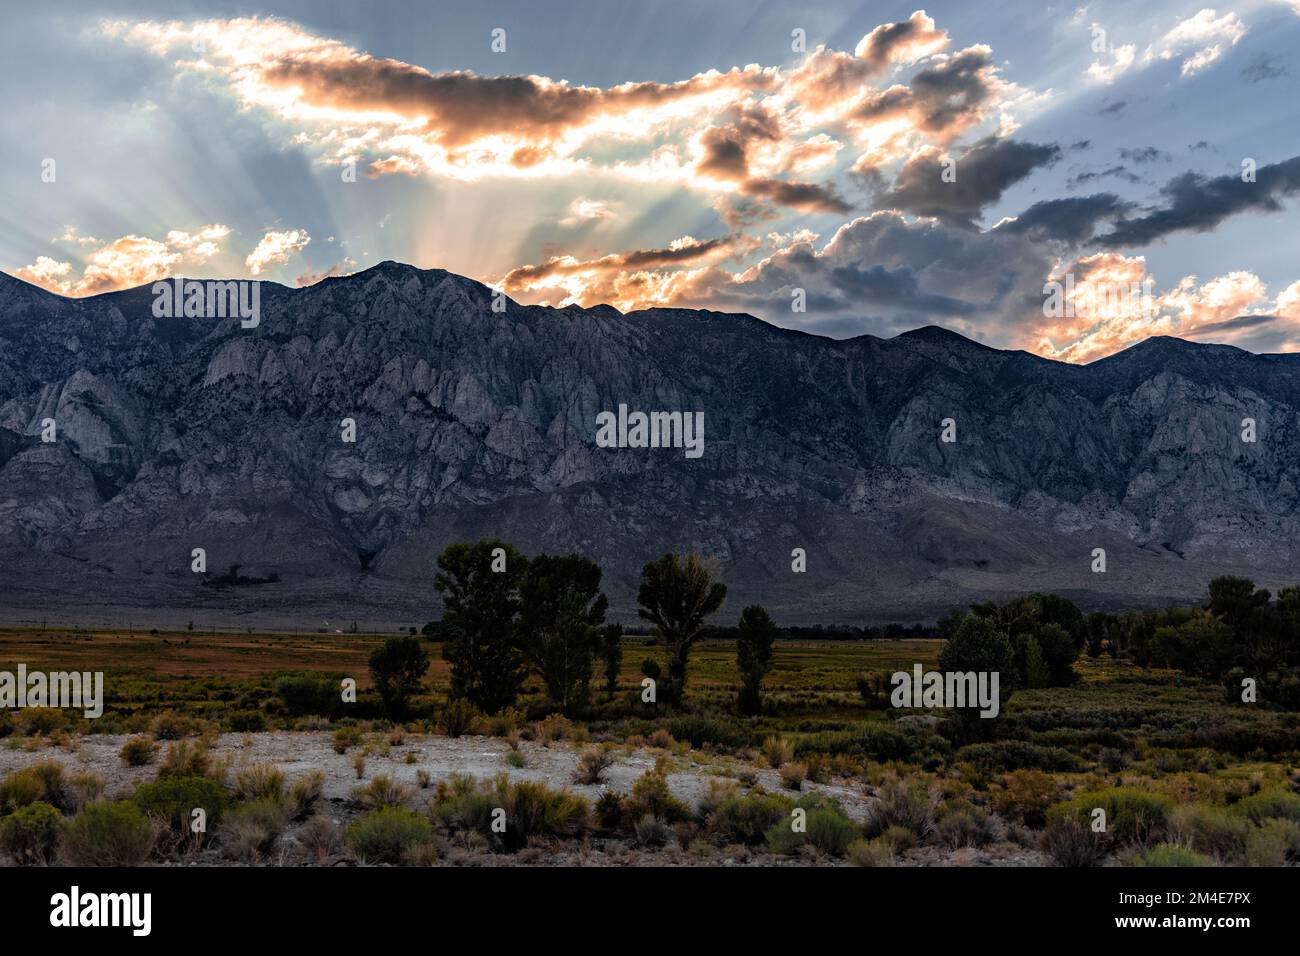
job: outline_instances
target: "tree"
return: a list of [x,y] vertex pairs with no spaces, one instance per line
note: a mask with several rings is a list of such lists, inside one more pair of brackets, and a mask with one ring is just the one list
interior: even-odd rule
[[405,717],[410,697],[418,692],[429,665],[429,655],[418,639],[411,636],[396,636],[387,639],[382,647],[375,650],[369,658],[369,668],[373,682],[389,714],[394,717]]
[[569,715],[587,704],[593,666],[601,645],[601,628],[609,601],[600,591],[602,571],[594,561],[578,555],[558,556],[540,555],[531,560],[520,586],[519,646],[525,658],[539,673],[551,699],[559,705],[562,713]]
[[495,539],[451,544],[439,557],[434,586],[443,595],[444,611],[442,619],[443,657],[451,666],[451,697],[464,699],[486,713],[495,713],[515,703],[526,675],[523,658],[517,648],[520,585],[527,571],[528,562],[525,556],[509,545]]
[[750,605],[743,610],[737,625],[737,665],[741,675],[741,687],[738,700],[739,711],[747,715],[761,714],[761,683],[772,667],[773,648],[778,629],[764,608],[759,605]]
[[638,596],[639,616],[653,625],[667,645],[669,654],[665,699],[678,706],[684,695],[690,649],[702,630],[705,620],[719,609],[725,600],[726,586],[715,580],[715,570],[698,554],[682,555],[668,553],[644,566]]
[[1231,576],[1220,576],[1210,582],[1206,607],[1236,631],[1241,629],[1257,609],[1268,605],[1271,597],[1270,592],[1264,589],[1256,590],[1254,583],[1248,579]]
[[999,683],[1003,686],[1014,683],[1015,663],[1013,648],[1005,633],[999,630],[991,619],[973,614],[965,615],[941,650],[938,663],[940,670],[946,672],[965,672],[1000,673]]
[[608,699],[612,701],[617,692],[623,657],[623,651],[621,641],[623,634],[622,624],[613,623],[605,626],[601,632],[601,653]]

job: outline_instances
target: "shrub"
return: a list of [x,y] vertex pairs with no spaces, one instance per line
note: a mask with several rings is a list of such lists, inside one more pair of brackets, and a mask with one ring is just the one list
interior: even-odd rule
[[226,815],[221,828],[221,841],[237,859],[253,861],[270,852],[289,819],[288,811],[278,798],[263,797],[254,799],[235,808]]
[[376,775],[369,784],[352,789],[351,798],[369,809],[403,805],[414,794],[411,787],[395,782],[386,775]]
[[733,792],[723,797],[708,815],[705,826],[721,844],[738,843],[753,846],[759,845],[766,839],[768,831],[780,824],[786,823],[794,804],[789,798],[781,795],[768,794],[760,789],[756,789],[745,795]]
[[352,763],[356,779],[361,780],[364,776],[366,765],[366,761],[364,753],[358,753],[353,755]]
[[808,735],[799,739],[795,746],[795,756],[800,757],[815,753],[864,757],[879,761],[900,760],[908,759],[917,753],[927,735],[911,731],[906,731],[881,723],[863,723],[852,729]]
[[134,804],[122,802],[118,803],[97,803],[86,807],[64,826],[60,844],[60,855],[69,863],[76,866],[94,866],[127,867],[140,865],[148,858],[156,841],[156,828]]
[[1003,781],[1003,789],[993,795],[993,804],[997,812],[1005,818],[1021,822],[1028,826],[1038,828],[1045,825],[1047,808],[1060,800],[1061,790],[1059,783],[1050,775],[1038,770],[1017,770],[1007,775]]
[[136,736],[126,742],[119,753],[120,758],[126,766],[133,767],[145,766],[154,760],[160,748],[153,740],[144,736]]
[[38,801],[23,806],[0,822],[0,848],[9,853],[19,865],[44,865],[51,859],[58,840],[63,818],[59,811],[51,804]]
[[283,772],[273,764],[263,763],[249,766],[241,769],[236,773],[234,789],[236,797],[242,800],[280,800],[283,795],[285,778]]
[[638,846],[645,847],[662,847],[666,845],[671,837],[672,831],[668,824],[653,816],[648,814],[635,822],[633,829],[633,839]]
[[909,831],[919,838],[925,838],[933,831],[936,811],[940,798],[938,793],[920,785],[909,785],[895,778],[885,783],[879,790],[870,812],[867,829],[870,834],[878,834],[892,827],[900,827]]
[[1161,843],[1139,854],[1133,861],[1133,865],[1139,867],[1201,867],[1211,865],[1212,860],[1185,847],[1167,843]]
[[333,748],[337,754],[345,754],[350,747],[357,745],[361,741],[362,735],[360,728],[353,725],[343,725],[334,730],[332,737]]
[[1170,842],[1189,847],[1197,852],[1209,855],[1224,861],[1240,858],[1246,851],[1247,840],[1252,828],[1250,822],[1242,816],[1232,814],[1219,808],[1195,804],[1177,806],[1170,812],[1167,824],[1167,835]]
[[576,770],[574,779],[577,784],[594,785],[600,783],[604,773],[613,762],[612,754],[608,750],[601,748],[592,748],[585,751],[580,759]]
[[435,835],[430,822],[412,811],[398,807],[388,806],[370,812],[348,827],[345,837],[347,845],[363,860],[370,863],[399,864],[407,852],[416,846],[434,843]]
[[27,707],[18,712],[16,719],[19,732],[27,736],[49,735],[66,728],[68,724],[68,718],[62,710],[55,708]]
[[338,851],[342,843],[342,834],[337,824],[325,814],[316,814],[306,822],[297,837],[298,842],[307,856],[321,863]]
[[339,714],[342,708],[342,698],[339,681],[318,675],[285,676],[277,681],[276,689],[290,715],[297,716],[315,715],[329,717]]
[[10,810],[37,802],[45,802],[61,810],[72,809],[64,778],[64,765],[54,760],[42,760],[12,773],[0,781],[0,809]]
[[793,827],[793,817],[776,823],[766,832],[765,837],[769,847],[775,852],[787,855],[795,854],[803,845],[811,846],[831,856],[838,857],[844,856],[849,846],[860,838],[861,833],[835,803],[809,803],[806,811],[804,832],[796,832]]
[[590,822],[590,806],[586,800],[565,790],[552,790],[543,783],[534,781],[520,781],[512,783],[503,774],[495,782],[496,805],[506,810],[506,832],[500,837],[508,850],[518,849],[527,843],[528,838],[536,836],[577,837],[586,831]]
[[1105,811],[1106,831],[1119,843],[1145,845],[1156,842],[1164,836],[1172,801],[1166,796],[1129,788],[1109,788],[1082,794],[1068,801],[1049,808],[1047,816],[1049,823],[1073,818],[1090,825],[1095,809],[1100,808]]
[[511,750],[506,753],[505,760],[512,767],[518,769],[524,768],[527,764],[527,759],[521,750]]
[[748,730],[734,721],[704,714],[679,714],[667,722],[667,730],[675,740],[689,742],[693,747],[700,748],[711,745],[725,747],[741,747],[752,743],[752,738]]
[[805,763],[791,762],[781,766],[779,773],[783,786],[791,790],[799,791],[808,774],[808,767]]
[[152,724],[152,732],[155,739],[159,740],[178,741],[186,737],[200,733],[203,728],[202,722],[196,719],[184,716],[171,711],[165,711],[155,717]]
[[1278,790],[1262,792],[1245,798],[1236,805],[1236,809],[1252,822],[1258,825],[1269,819],[1284,819],[1300,823],[1300,795]]
[[70,778],[67,789],[67,798],[69,809],[75,812],[87,805],[96,802],[102,798],[105,788],[105,782],[102,776],[93,772],[83,772],[74,775]]
[[980,809],[967,805],[949,811],[940,818],[936,826],[936,834],[940,843],[952,849],[967,847],[981,847],[997,840],[1000,835],[996,822]]
[[440,728],[447,737],[456,738],[472,732],[479,717],[479,713],[474,706],[464,699],[454,699],[449,701],[444,708],[440,720]]
[[290,787],[287,796],[288,807],[292,819],[297,820],[305,819],[322,796],[325,777],[321,771],[314,770],[294,781]]
[[761,750],[770,767],[775,769],[792,760],[794,756],[794,747],[782,738],[775,736],[769,736],[763,740]]
[[690,811],[681,801],[672,795],[668,783],[667,766],[661,759],[653,769],[649,770],[634,782],[627,806],[627,810],[632,819],[639,819],[647,813],[667,822],[672,823],[683,821],[690,816]]
[[846,852],[848,859],[853,865],[865,867],[878,867],[893,866],[895,862],[895,849],[887,840],[879,837],[869,841],[860,839],[853,842],[847,847]]
[[1262,825],[1252,830],[1247,839],[1244,857],[1247,865],[1254,867],[1278,867],[1286,865],[1288,861],[1300,858],[1300,824],[1288,819],[1272,818],[1264,821]]
[[610,830],[616,830],[622,825],[624,817],[624,801],[617,792],[611,791],[602,792],[595,804],[595,814],[598,825],[603,829]]
[[229,796],[224,787],[207,777],[188,776],[161,778],[151,783],[142,784],[131,799],[134,805],[148,816],[155,818],[167,826],[173,835],[183,837],[188,833],[194,808],[203,808],[209,826],[219,822],[229,803]]
[[1072,817],[1053,822],[1049,822],[1041,838],[1042,849],[1058,866],[1077,868],[1100,865],[1109,852],[1110,841],[1104,833],[1093,832],[1089,824],[1079,819]]
[[159,767],[157,775],[159,779],[170,777],[200,777],[208,775],[212,768],[210,756],[206,745],[193,743],[185,740],[179,740],[169,746]]
[[1004,771],[1024,769],[1034,769],[1056,772],[1071,772],[1079,769],[1079,761],[1068,751],[1059,747],[1046,747],[1015,740],[971,744],[961,748],[955,756],[958,761],[968,761],[995,771]]

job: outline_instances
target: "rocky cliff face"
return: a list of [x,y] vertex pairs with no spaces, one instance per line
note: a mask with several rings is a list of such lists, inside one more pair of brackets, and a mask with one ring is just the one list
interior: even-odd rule
[[[264,283],[259,326],[244,330],[237,319],[153,318],[149,288],[69,301],[0,275],[0,615],[145,621],[419,624],[437,612],[431,579],[435,554],[452,539],[499,535],[528,551],[583,552],[602,563],[615,607],[630,613],[639,566],[667,549],[697,548],[717,557],[733,594],[724,618],[757,599],[788,621],[922,620],[972,599],[1047,587],[1092,606],[1121,606],[1197,597],[1211,575],[1235,570],[1272,585],[1294,579],[1300,491],[1300,360],[1158,338],[1083,368],[988,348],[937,328],[839,342],[776,328],[748,316],[677,310],[549,309],[514,305],[494,314],[487,287],[442,271],[389,264],[297,291]],[[689,460],[681,449],[596,447],[596,415],[623,405],[634,411],[703,411],[705,455]],[[281,577],[275,585],[205,588],[190,567],[194,547],[205,548],[212,573],[238,562],[244,575]],[[807,573],[791,572],[791,549],[806,549]],[[1107,549],[1107,572],[1093,573],[1093,548]],[[1255,419],[1258,441],[1241,440],[1243,418]],[[943,419],[955,421],[956,442],[940,441]],[[356,421],[356,443],[343,441],[343,419]],[[55,420],[57,440],[41,442],[44,420]]]

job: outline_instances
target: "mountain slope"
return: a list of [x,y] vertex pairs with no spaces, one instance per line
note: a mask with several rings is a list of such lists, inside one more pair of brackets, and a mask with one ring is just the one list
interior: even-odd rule
[[[81,300],[62,299],[0,275],[0,614],[119,617],[144,607],[156,618],[312,623],[316,617],[415,625],[436,612],[432,565],[440,547],[457,538],[502,535],[527,551],[581,551],[602,562],[614,606],[630,612],[640,565],[668,549],[695,547],[717,556],[733,593],[726,616],[759,599],[787,620],[927,619],[963,601],[1047,587],[1100,607],[1195,597],[1214,573],[1247,571],[1266,584],[1287,581],[1296,558],[1300,360],[1158,338],[1082,368],[984,346],[933,326],[896,337],[831,340],[770,326],[750,316],[679,310],[550,309],[513,304],[494,314],[488,287],[445,272],[386,263],[298,291],[264,282],[259,327],[244,330],[236,319],[153,318],[148,287]],[[679,449],[596,448],[596,415],[622,404],[636,411],[704,411],[705,455],[692,461]],[[242,575],[279,575],[280,583],[223,589],[202,586],[189,567],[195,547],[205,548],[212,573],[240,563]],[[808,573],[790,572],[791,548],[808,551]],[[1257,420],[1259,441],[1240,441],[1242,418]],[[1095,547],[1107,549],[1107,573],[1090,571]],[[945,418],[956,421],[957,443],[938,440]],[[57,422],[57,442],[39,441],[44,419]],[[341,440],[345,418],[356,421],[356,444]]]

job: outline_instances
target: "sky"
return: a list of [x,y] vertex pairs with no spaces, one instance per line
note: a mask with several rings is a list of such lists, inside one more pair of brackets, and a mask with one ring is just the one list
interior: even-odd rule
[[392,260],[469,275],[524,303],[704,308],[753,314],[778,325],[839,338],[943,325],[984,343],[1088,363],[1157,334],[1270,352],[1300,349],[1300,0],[1128,4],[747,2],[316,2],[6,4],[0,42],[0,79],[9,103],[0,120],[0,270],[66,296],[89,296],[169,277],[262,279],[300,287]]

